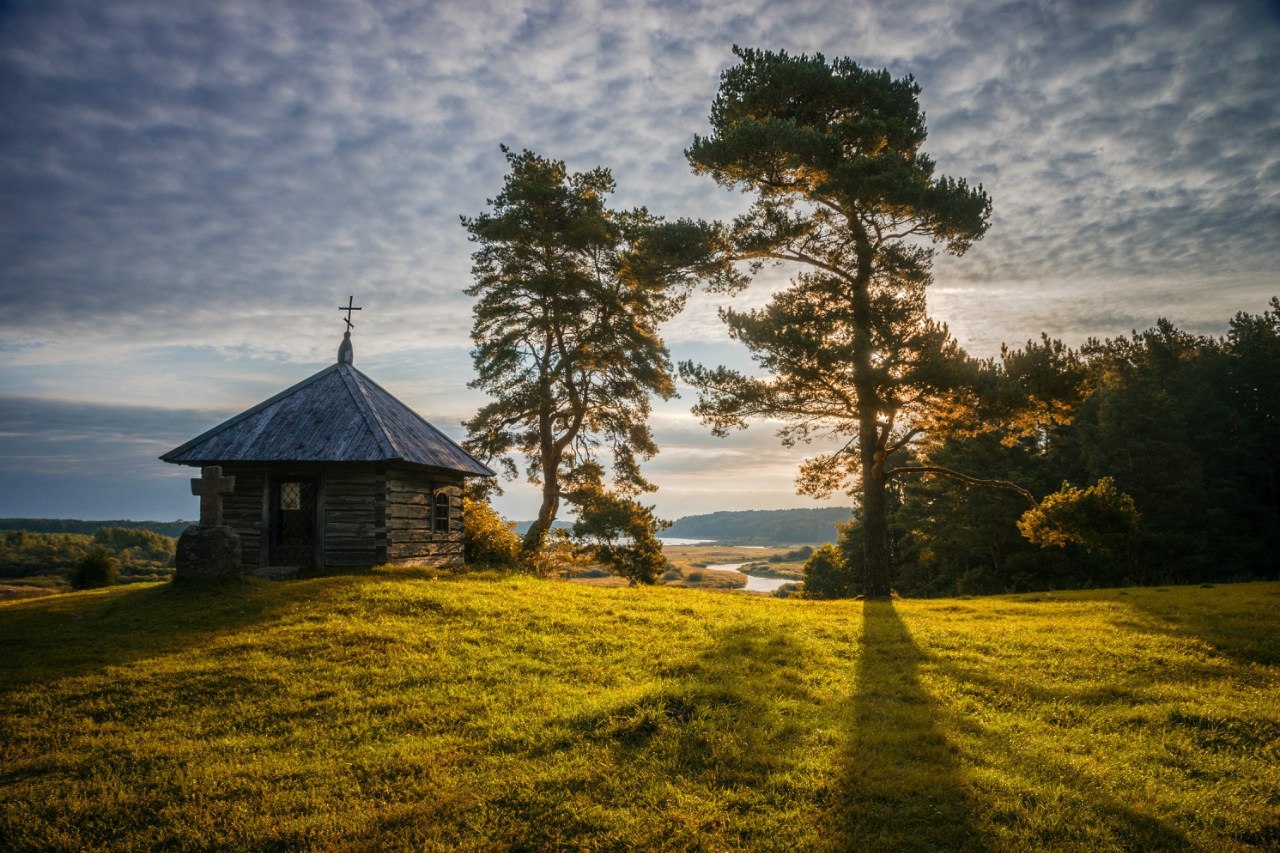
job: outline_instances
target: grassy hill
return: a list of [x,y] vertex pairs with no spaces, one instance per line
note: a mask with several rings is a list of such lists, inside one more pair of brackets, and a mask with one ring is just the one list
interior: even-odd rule
[[0,846],[6,850],[305,849],[543,850],[1276,849],[1280,844],[1280,642],[1274,629],[1280,584],[1261,584],[882,603],[797,601],[679,589],[593,588],[521,577],[435,579],[431,572],[385,572],[284,583],[248,582],[205,594],[168,585],[138,585],[0,605]]

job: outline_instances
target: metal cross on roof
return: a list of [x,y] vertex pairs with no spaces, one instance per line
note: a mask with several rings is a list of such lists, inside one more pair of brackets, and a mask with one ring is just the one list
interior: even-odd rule
[[361,310],[363,308],[352,305],[354,300],[353,295],[349,297],[348,305],[339,307],[339,311],[345,311],[347,315],[345,319],[348,333],[355,326],[351,321],[351,312]]

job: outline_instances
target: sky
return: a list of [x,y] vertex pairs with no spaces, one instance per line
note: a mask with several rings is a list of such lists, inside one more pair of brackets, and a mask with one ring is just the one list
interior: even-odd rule
[[[938,172],[982,184],[995,203],[988,235],[962,258],[941,257],[928,305],[973,355],[986,356],[1046,333],[1071,345],[1148,328],[1162,317],[1191,332],[1220,335],[1235,312],[1261,313],[1280,287],[1280,3],[1223,0],[1070,2],[791,0],[521,2],[517,0],[220,0],[216,4],[139,0],[0,0],[0,517],[187,519],[199,514],[186,469],[159,462],[158,455],[332,363],[345,325],[337,308],[355,296],[355,365],[456,440],[485,395],[470,388],[470,245],[458,218],[482,213],[507,174],[501,144],[565,161],[575,172],[605,165],[618,182],[613,207],[643,206],[666,217],[731,218],[749,199],[693,174],[682,154],[706,120],[733,45],[847,58],[917,80]],[[688,412],[695,395],[686,388],[680,399],[656,405],[652,424],[662,452],[644,469],[660,489],[648,498],[667,519],[711,511],[816,505],[794,493],[794,474],[806,448],[781,448],[768,423],[717,440]],[[700,295],[662,331],[675,359],[751,366],[715,315],[727,298]],[[517,481],[494,504],[512,520],[533,517],[536,489]],[[762,305],[786,271],[765,275],[733,304]]]

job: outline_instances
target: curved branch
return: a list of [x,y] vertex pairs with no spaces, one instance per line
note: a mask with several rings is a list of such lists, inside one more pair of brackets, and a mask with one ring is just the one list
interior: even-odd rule
[[782,251],[766,251],[761,253],[762,256],[780,260],[807,264],[823,270],[846,281],[855,282],[856,276],[851,275],[844,269],[797,250],[784,250]]
[[898,441],[886,450],[886,455],[890,455],[901,450],[910,444],[913,439],[919,435],[923,434],[925,430],[921,428],[913,428],[908,432]]
[[884,476],[886,481],[900,474],[936,474],[946,476],[972,486],[1003,489],[1016,492],[1028,500],[1033,508],[1039,506],[1038,502],[1030,491],[1012,482],[1001,480],[978,479],[947,468],[936,466],[904,466],[888,470]]

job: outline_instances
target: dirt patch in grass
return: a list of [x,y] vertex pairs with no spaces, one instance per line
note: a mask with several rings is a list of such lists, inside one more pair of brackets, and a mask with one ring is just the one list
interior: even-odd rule
[[0,587],[0,602],[54,595],[67,590],[45,586],[11,585]]

